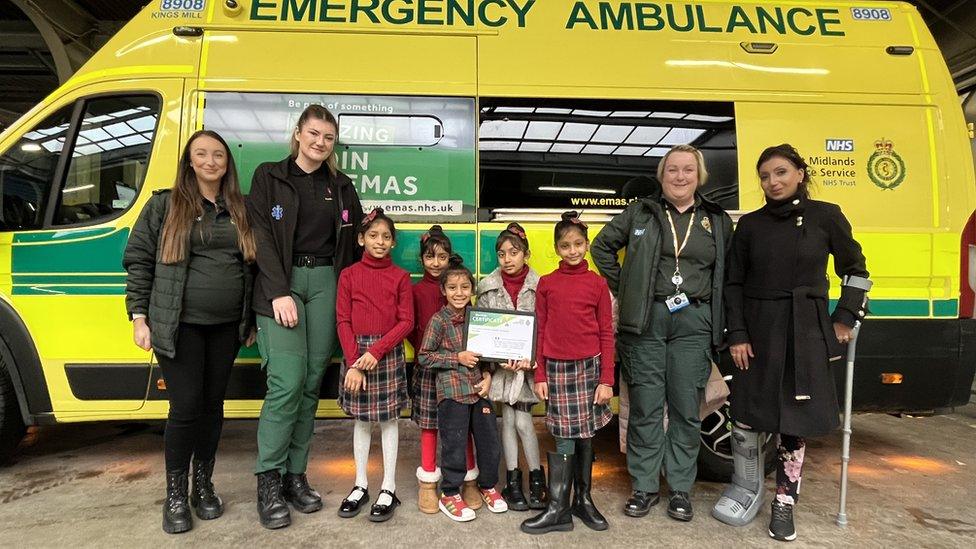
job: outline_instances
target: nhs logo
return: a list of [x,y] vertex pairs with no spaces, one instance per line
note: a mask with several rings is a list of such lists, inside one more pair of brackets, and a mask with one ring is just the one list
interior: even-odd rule
[[854,152],[854,139],[827,139],[825,145],[826,152]]

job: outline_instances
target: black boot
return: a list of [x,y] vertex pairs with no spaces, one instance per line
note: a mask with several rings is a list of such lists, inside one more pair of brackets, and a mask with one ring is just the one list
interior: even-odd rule
[[541,466],[536,470],[530,470],[529,475],[529,492],[528,505],[530,509],[538,509],[536,510],[546,509],[548,501],[548,490],[546,484],[546,478],[544,470]]
[[163,505],[163,520],[162,527],[164,532],[170,534],[182,533],[192,529],[192,517],[188,500],[188,473],[186,469],[172,471],[167,471],[167,497]]
[[280,473],[276,470],[257,473],[257,509],[262,526],[269,529],[281,528],[290,525],[290,513],[287,505],[282,496],[282,483]]
[[322,509],[323,505],[321,497],[308,483],[306,474],[301,474],[285,473],[283,480],[283,498],[301,513],[311,513]]
[[223,512],[222,500],[216,495],[212,481],[212,476],[215,462],[212,458],[209,462],[193,461],[193,473],[192,490],[190,496],[190,504],[195,509],[197,517],[203,520],[211,520],[220,517]]
[[574,529],[572,509],[570,503],[575,465],[574,455],[569,454],[548,453],[550,500],[545,511],[538,515],[522,522],[521,527],[522,531],[529,534],[541,534],[553,531],[570,531]]
[[506,476],[507,484],[502,490],[502,495],[507,503],[510,510],[517,511],[526,511],[530,508],[523,493],[522,486],[523,475],[521,470],[517,468],[507,472]]
[[587,527],[599,531],[607,530],[609,525],[606,519],[595,506],[591,498],[592,476],[592,466],[594,457],[591,439],[581,439],[576,442],[576,451],[575,478],[573,513],[576,517],[580,518]]

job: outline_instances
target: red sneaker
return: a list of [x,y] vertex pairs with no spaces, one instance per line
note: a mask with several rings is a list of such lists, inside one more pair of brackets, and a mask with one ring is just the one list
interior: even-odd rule
[[449,496],[442,493],[438,505],[439,509],[453,521],[462,522],[466,522],[476,519],[475,511],[467,506],[460,494]]
[[494,513],[502,513],[507,511],[508,507],[507,503],[496,489],[493,486],[492,488],[479,490],[482,498],[490,511]]

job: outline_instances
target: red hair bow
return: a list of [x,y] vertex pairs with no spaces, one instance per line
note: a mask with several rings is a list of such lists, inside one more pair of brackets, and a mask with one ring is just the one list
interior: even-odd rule
[[373,221],[381,211],[381,209],[375,208],[368,214],[364,217],[361,223],[363,225],[367,225]]

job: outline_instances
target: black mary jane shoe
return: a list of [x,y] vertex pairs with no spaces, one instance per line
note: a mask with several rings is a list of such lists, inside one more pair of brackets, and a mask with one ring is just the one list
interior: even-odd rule
[[392,518],[395,514],[395,510],[401,503],[394,493],[388,490],[381,490],[380,495],[387,494],[392,498],[392,502],[388,505],[382,505],[378,503],[372,505],[368,518],[372,522],[384,522]]
[[675,491],[671,491],[669,495],[669,504],[667,512],[668,516],[676,520],[685,522],[693,520],[693,508],[687,492]]
[[624,506],[624,513],[628,516],[638,518],[648,515],[650,509],[660,501],[660,495],[656,492],[647,492],[639,490],[635,490]]
[[364,494],[357,500],[350,500],[348,496],[341,503],[338,512],[338,516],[342,518],[351,518],[357,516],[370,500],[368,489],[356,486],[350,491],[350,496],[357,490]]

